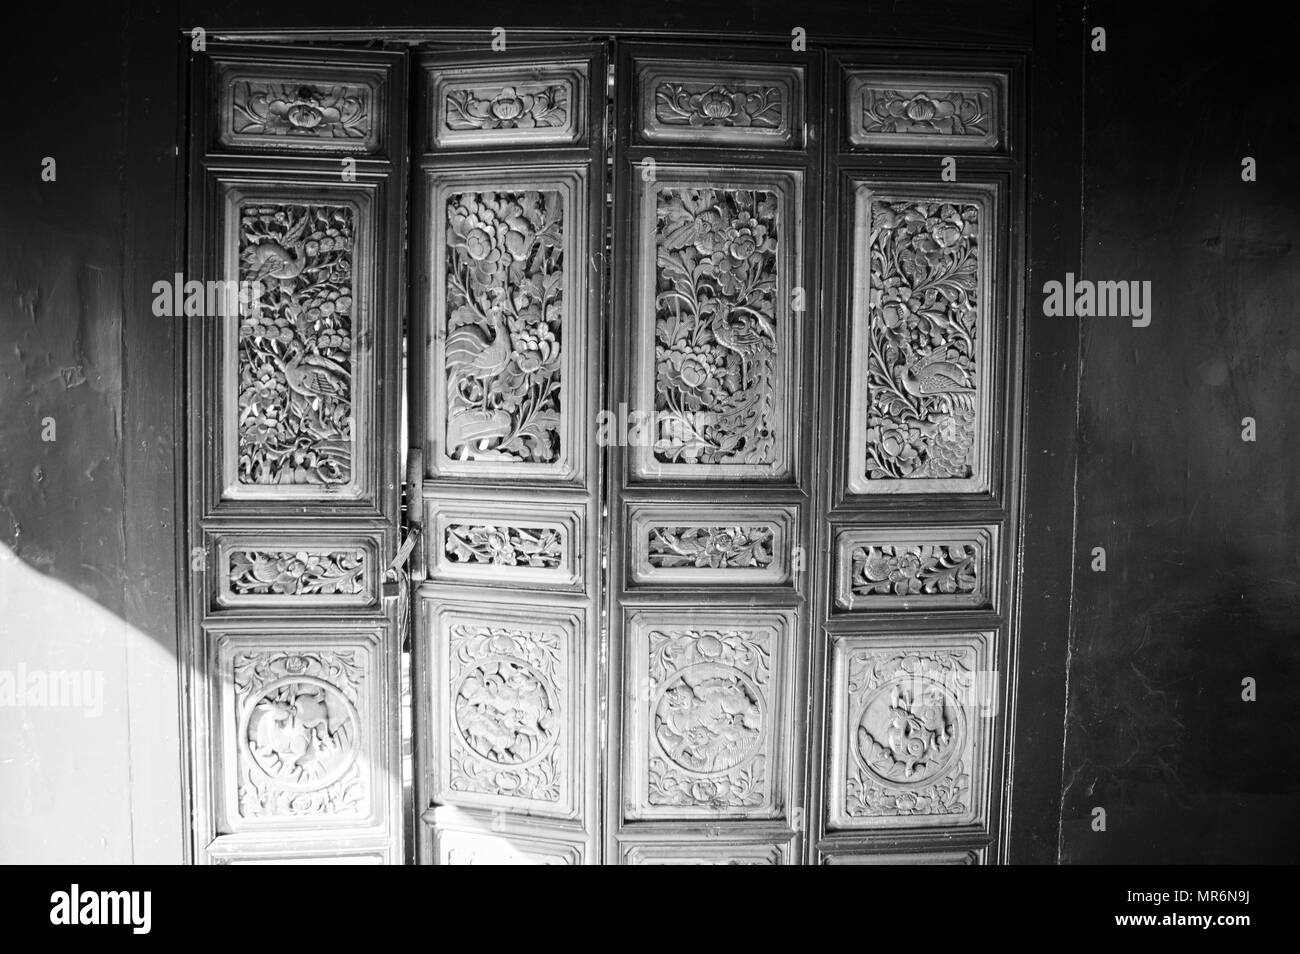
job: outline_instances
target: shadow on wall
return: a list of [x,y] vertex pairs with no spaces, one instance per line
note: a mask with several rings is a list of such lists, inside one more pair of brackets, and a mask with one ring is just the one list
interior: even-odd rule
[[[182,859],[180,817],[147,817],[149,804],[180,804],[179,732],[173,692],[170,701],[173,718],[161,724],[147,703],[159,698],[158,686],[175,686],[177,665],[171,651],[77,591],[32,569],[0,542],[0,806],[0,863],[179,863]],[[150,723],[143,743],[133,748],[132,729],[146,717]],[[145,699],[144,712],[132,710],[132,695]]]

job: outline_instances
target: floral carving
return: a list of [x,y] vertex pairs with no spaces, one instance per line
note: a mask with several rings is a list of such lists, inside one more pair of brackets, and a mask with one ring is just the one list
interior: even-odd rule
[[445,97],[445,124],[447,129],[456,131],[506,129],[526,129],[564,126],[568,120],[568,87],[564,84],[506,86],[496,89],[449,89]]
[[361,723],[358,708],[364,669],[355,650],[314,652],[302,651],[242,652],[233,659],[233,679],[236,693],[238,728],[239,811],[245,817],[325,815],[356,815],[366,811],[366,783],[358,762],[361,744]]
[[918,201],[873,200],[871,204],[869,317],[866,364],[868,398],[865,466],[868,479],[931,478],[962,478],[972,476],[975,427],[978,242],[980,208],[976,205]]
[[874,545],[854,547],[851,554],[852,567],[851,586],[854,594],[867,595],[967,594],[976,592],[978,552],[974,544],[943,545],[935,544],[903,545]]
[[699,568],[766,568],[772,565],[775,532],[771,526],[658,526],[651,529],[648,548],[648,563],[656,568],[694,567]]
[[447,398],[445,453],[454,459],[504,461],[543,464],[557,462],[561,452],[560,408],[563,295],[563,207],[559,191],[519,191],[452,194],[447,201],[445,363]]
[[356,85],[320,85],[248,80],[233,83],[231,130],[235,135],[316,138],[365,139],[371,132],[373,123],[370,105],[371,92],[368,87]]
[[353,248],[354,211],[349,206],[276,204],[241,209],[240,278],[260,293],[241,305],[238,356],[238,481],[247,485],[340,485],[351,481],[354,446],[352,358],[354,345]]
[[863,103],[863,131],[869,134],[910,134],[960,136],[968,135],[985,136],[989,134],[990,97],[988,92],[972,93],[958,90],[946,91],[916,91],[865,87]]
[[968,714],[974,680],[969,664],[970,650],[926,652],[856,652],[850,659],[848,690],[852,708],[849,743],[851,754],[845,792],[845,812],[851,817],[966,814],[971,808],[971,781],[968,765],[972,752]]
[[229,584],[231,592],[242,595],[263,595],[270,594],[290,596],[329,595],[355,595],[363,592],[366,552],[359,548],[339,551],[290,551],[236,550],[230,551]]
[[776,310],[778,197],[770,191],[680,187],[659,190],[656,223],[657,258],[655,312],[655,459],[663,463],[771,465],[777,461],[774,362],[778,347]]
[[765,695],[770,677],[771,633],[766,631],[656,630],[649,631],[650,724],[654,742],[648,764],[648,802],[650,806],[722,812],[761,807],[770,798],[766,774],[768,705]]
[[687,125],[693,127],[747,127],[778,129],[782,122],[784,98],[779,87],[735,87],[720,85],[661,83],[655,90],[655,116],[663,125]]
[[563,782],[559,749],[563,722],[561,705],[563,652],[558,632],[463,624],[455,624],[450,631],[452,723],[450,727],[450,786],[453,791],[495,795],[546,802],[559,802]]
[[445,553],[450,561],[460,564],[482,564],[502,566],[516,566],[555,569],[561,565],[563,550],[561,532],[555,528],[508,525],[482,525],[458,523],[448,525],[445,532]]

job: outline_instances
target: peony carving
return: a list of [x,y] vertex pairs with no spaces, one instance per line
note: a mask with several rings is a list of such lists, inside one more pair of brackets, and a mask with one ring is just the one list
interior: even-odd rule
[[655,568],[766,568],[772,566],[775,531],[771,526],[656,526],[651,528],[648,544],[648,564]]
[[276,82],[250,79],[234,81],[231,99],[231,130],[235,135],[317,139],[340,139],[363,140],[370,136],[373,126],[370,89],[363,85],[324,85]]
[[487,525],[456,523],[447,525],[445,533],[445,554],[453,563],[555,569],[560,567],[563,555],[563,543],[560,530],[549,527],[533,527],[513,525]]
[[229,584],[231,592],[240,595],[326,596],[359,594],[363,592],[366,552],[360,548],[337,551],[306,551],[231,550]]
[[736,86],[717,84],[662,82],[655,89],[655,118],[666,126],[725,127],[779,129],[782,124],[784,97],[780,88],[754,85]]

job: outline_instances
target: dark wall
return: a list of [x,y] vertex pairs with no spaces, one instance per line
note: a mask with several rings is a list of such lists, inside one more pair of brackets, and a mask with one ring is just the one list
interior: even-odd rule
[[[1300,726],[1294,717],[1300,668],[1300,389],[1300,127],[1294,101],[1292,31],[1247,5],[1180,5],[1176,22],[1162,5],[1107,2],[1089,5],[1088,24],[1106,27],[1108,51],[1085,56],[1084,271],[1087,278],[1151,280],[1154,294],[1153,323],[1144,329],[1116,319],[1079,319],[1083,329],[1074,640],[1071,648],[1061,858],[1067,862],[1300,861]],[[1106,547],[1108,570],[1097,574],[1089,567],[1093,546]],[[1258,159],[1258,182],[1241,181],[1242,157]],[[1243,703],[1241,680],[1258,679],[1258,702]],[[1257,420],[1257,442],[1242,442],[1242,417]],[[1107,832],[1092,831],[1092,808],[1107,810]]]

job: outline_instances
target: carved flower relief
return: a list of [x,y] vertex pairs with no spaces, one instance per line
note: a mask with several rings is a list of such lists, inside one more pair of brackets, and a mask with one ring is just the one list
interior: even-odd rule
[[255,135],[363,139],[371,132],[372,120],[367,101],[371,92],[366,87],[346,85],[322,86],[249,80],[234,83],[232,100],[232,132],[241,135]]
[[239,653],[235,658],[233,674],[239,723],[239,811],[243,817],[327,815],[354,815],[366,810],[366,778],[360,767],[361,723],[357,706],[364,670],[354,651],[320,652],[276,652]]
[[864,92],[863,113],[865,131],[869,133],[894,133],[952,135],[988,135],[988,96],[984,93],[974,95],[960,91],[927,91],[903,92],[898,90],[866,88]]
[[497,566],[518,566],[554,569],[560,566],[563,554],[563,545],[560,531],[554,528],[499,525],[451,524],[445,530],[445,553],[450,561],[460,564],[485,564]]
[[854,547],[851,554],[852,571],[851,586],[854,593],[864,595],[966,594],[975,592],[977,585],[977,549],[973,544],[941,545],[922,544],[906,546],[875,545]]
[[965,760],[970,756],[970,720],[959,694],[972,685],[971,674],[955,654],[942,652],[931,655],[902,654],[887,660],[873,654],[860,655],[851,662],[850,697],[854,702],[850,732],[851,762],[848,769],[845,809],[850,817],[963,814],[970,809],[971,780]]
[[450,196],[447,203],[447,306],[445,356],[447,398],[446,453],[455,459],[547,463],[560,459],[561,330],[564,317],[562,199],[557,191],[523,191],[514,193],[463,193]]
[[651,528],[648,546],[648,562],[653,568],[689,567],[702,568],[766,568],[772,565],[775,532],[770,525],[752,526],[664,526]]
[[776,313],[777,196],[772,192],[681,187],[659,190],[656,223],[657,264],[655,309],[656,427],[655,458],[662,462],[697,464],[763,464],[775,461],[775,423],[772,419],[775,387]]
[[871,205],[869,319],[867,366],[868,402],[866,474],[871,479],[970,477],[974,447],[979,206],[932,202],[874,200]]
[[229,585],[232,593],[243,595],[256,594],[273,594],[289,596],[326,595],[353,595],[361,593],[364,586],[365,550],[357,549],[340,551],[277,551],[231,550]]
[[506,129],[526,129],[563,126],[568,118],[568,87],[564,84],[506,86],[496,89],[451,89],[445,95],[445,124],[447,129],[456,131]]
[[353,211],[349,206],[287,205],[246,206],[241,210],[240,281],[261,284],[261,295],[240,305],[238,422],[238,479],[245,484],[341,484],[351,480],[353,444],[352,399],[353,297]]
[[665,125],[688,125],[694,127],[737,127],[780,128],[784,103],[781,90],[776,87],[733,88],[721,85],[662,83],[656,89],[656,118]]

